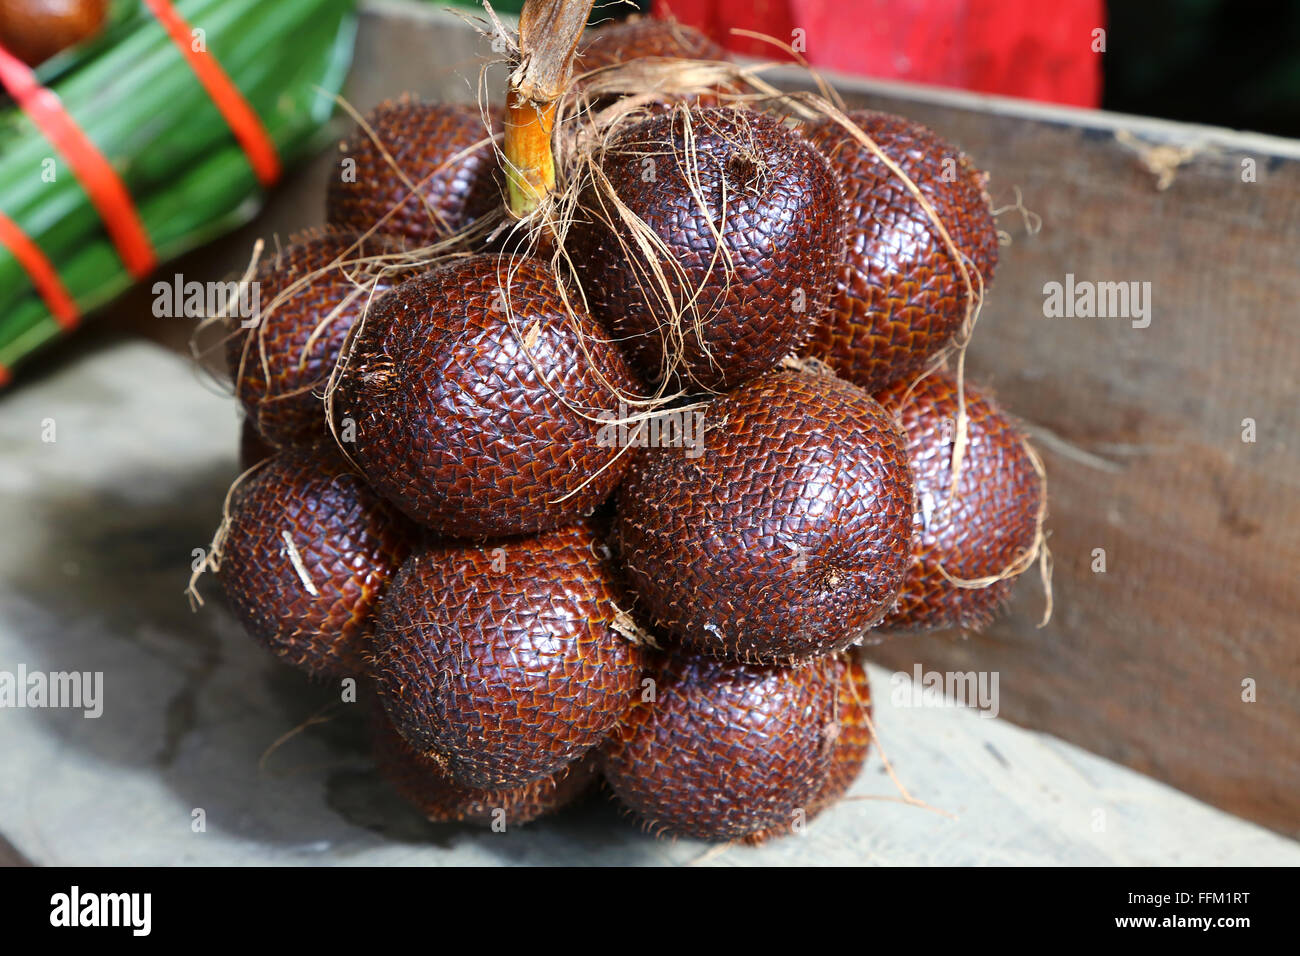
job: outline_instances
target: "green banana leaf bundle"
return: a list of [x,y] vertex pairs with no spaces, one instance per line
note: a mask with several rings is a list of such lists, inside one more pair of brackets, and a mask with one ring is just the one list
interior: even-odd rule
[[[118,0],[104,29],[92,39],[47,61],[36,73],[116,171],[129,192],[160,264],[249,220],[265,193],[242,147],[182,53],[142,0]],[[355,30],[355,0],[173,0],[172,7],[196,32],[264,125],[284,167],[317,148],[349,65]],[[17,105],[0,92],[0,209],[45,253],[82,314],[113,299],[134,282],[89,197],[63,157]],[[40,347],[64,333],[21,264],[0,245],[0,378]]]

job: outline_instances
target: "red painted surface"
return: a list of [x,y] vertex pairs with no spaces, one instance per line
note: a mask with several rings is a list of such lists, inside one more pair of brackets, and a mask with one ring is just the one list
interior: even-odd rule
[[904,80],[1080,106],[1098,106],[1101,98],[1101,55],[1093,50],[1096,30],[1105,29],[1105,0],[789,0],[655,0],[656,15],[671,12],[677,19],[702,29],[732,51],[761,58],[790,59],[780,47],[730,32],[736,28],[768,34],[788,45],[801,38],[804,45],[802,56],[814,67],[881,78]]

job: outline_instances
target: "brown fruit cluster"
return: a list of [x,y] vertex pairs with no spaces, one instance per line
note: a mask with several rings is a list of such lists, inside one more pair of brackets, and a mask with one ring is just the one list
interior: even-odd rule
[[[624,117],[592,143],[589,177],[570,192],[575,216],[546,255],[507,254],[474,223],[495,216],[502,184],[482,116],[464,108],[400,101],[379,107],[343,148],[357,174],[330,187],[330,231],[298,241],[265,265],[261,280],[277,301],[254,328],[233,333],[229,361],[246,414],[246,474],[231,496],[215,560],[231,605],[253,635],[282,658],[318,677],[355,676],[374,689],[373,749],[382,773],[431,820],[518,825],[574,802],[600,775],[615,798],[656,833],[751,844],[795,831],[846,794],[867,758],[873,734],[868,674],[854,647],[875,631],[984,626],[1039,546],[1046,488],[1021,431],[983,392],[943,371],[919,375],[964,325],[971,301],[958,261],[989,283],[997,248],[981,174],[933,133],[897,117],[855,112],[853,119],[912,180],[957,246],[958,260],[922,203],[857,137],[832,124],[797,125],[751,107],[686,101]],[[678,26],[642,21],[587,41],[586,67],[645,56],[716,55],[706,39]],[[794,358],[805,347],[825,363]],[[964,448],[954,488],[954,450]]]
[[983,176],[964,155],[924,126],[894,115],[855,110],[848,115],[911,180],[945,225],[967,274],[918,199],[876,154],[836,122],[826,120],[807,129],[808,136],[830,160],[843,186],[849,224],[847,256],[840,260],[831,307],[818,325],[807,352],[829,363],[839,374],[873,393],[908,375],[913,375],[952,340],[965,321],[968,300],[967,279],[975,290],[991,284],[997,260],[997,238]]
[[542,531],[587,514],[610,495],[630,461],[599,442],[601,413],[616,413],[620,397],[640,391],[619,352],[579,304],[566,307],[565,294],[550,267],[539,260],[480,255],[468,257],[409,281],[376,305],[372,320],[356,336],[335,403],[338,420],[355,422],[358,436],[353,457],[372,484],[412,519],[453,537],[480,538]]
[[981,389],[969,384],[964,389],[968,444],[956,489],[952,487],[949,458],[959,412],[959,386],[954,376],[943,370],[924,379],[913,388],[898,382],[878,397],[900,419],[906,434],[917,494],[912,547],[913,561],[898,601],[881,624],[883,629],[912,631],[958,626],[979,631],[988,624],[1011,590],[1012,578],[999,579],[980,587],[962,587],[957,583],[997,578],[1033,553],[1041,522],[1045,490],[1023,433]]
[[457,781],[476,788],[521,785],[562,768],[601,744],[640,693],[646,654],[615,627],[624,601],[615,570],[604,556],[598,525],[588,521],[536,535],[504,540],[493,548],[463,543],[431,544],[421,549],[403,565],[379,613],[372,670],[385,707],[396,728],[421,753],[439,762]]
[[639,456],[618,494],[614,541],[646,617],[655,627],[708,654],[755,663],[791,663],[843,650],[861,639],[893,605],[908,565],[913,510],[912,482],[902,436],[883,408],[867,394],[838,378],[772,370],[711,404],[704,414],[720,426],[702,455],[694,459],[672,449]]
[[279,657],[316,677],[353,677],[364,671],[363,654],[373,611],[388,582],[409,553],[411,536],[405,521],[355,474],[333,448],[323,443],[282,452],[265,461],[233,490],[228,518],[220,538],[220,576],[232,609],[251,635]]
[[324,388],[342,347],[356,321],[372,302],[410,273],[390,260],[402,246],[388,235],[332,230],[299,236],[285,248],[260,260],[254,278],[261,306],[256,324],[234,326],[226,341],[226,360],[244,411],[255,432],[269,444],[280,447],[313,442],[326,436],[322,402]]
[[563,808],[591,789],[599,774],[594,757],[583,758],[525,784],[487,789],[467,787],[456,782],[437,761],[424,755],[410,744],[394,727],[382,708],[374,707],[371,716],[371,738],[372,754],[380,771],[398,792],[431,821],[443,823],[462,822],[491,825],[495,822],[522,825]]
[[[671,390],[722,391],[741,384],[804,345],[827,305],[837,264],[844,259],[844,223],[840,188],[826,159],[803,137],[770,116],[736,108],[674,110],[636,124],[604,146],[599,156],[604,180],[617,186],[616,196],[594,184],[580,199],[585,220],[575,229],[572,253],[593,311],[626,346],[634,362],[650,383],[665,381]],[[647,259],[637,256],[637,237],[616,204],[632,213],[656,238],[657,255]]]
[[482,113],[476,106],[422,102],[409,96],[381,104],[340,147],[339,171],[329,184],[326,203],[327,221],[343,229],[366,231],[377,225],[380,231],[401,238],[414,247],[433,245],[462,231],[500,207],[503,180],[492,142],[503,121],[499,110]]
[[633,16],[625,20],[603,25],[590,31],[580,48],[576,69],[585,72],[617,66],[633,60],[650,57],[719,60],[727,57],[723,48],[700,31],[673,21]]

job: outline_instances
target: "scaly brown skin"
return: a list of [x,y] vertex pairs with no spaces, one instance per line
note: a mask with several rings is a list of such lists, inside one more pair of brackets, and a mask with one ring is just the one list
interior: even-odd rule
[[[576,84],[580,89],[593,79],[585,74],[644,58],[727,60],[729,55],[721,46],[697,29],[672,20],[634,16],[625,20],[590,29],[585,35],[575,62]],[[676,94],[659,92],[643,108],[650,112],[671,109],[674,103],[685,102],[698,106],[720,106],[722,102],[714,89],[684,96]],[[603,96],[590,106],[591,112],[595,113],[615,102],[616,96]],[[635,91],[639,98],[651,92],[642,86]]]
[[[340,146],[339,164],[327,190],[326,220],[344,229],[365,231],[377,226],[379,231],[402,238],[408,247],[419,248],[444,240],[501,206],[505,185],[490,137],[503,129],[500,108],[489,112],[490,130],[478,105],[427,103],[405,97],[383,103],[365,117],[375,136],[358,127]],[[352,177],[342,164],[349,159],[355,164]]]
[[478,788],[515,787],[554,773],[598,746],[630,708],[639,693],[645,654],[614,627],[623,601],[594,523],[584,522],[551,532],[480,546],[452,543],[429,546],[413,554],[401,570],[381,608],[376,628],[374,672],[385,709],[402,736],[420,753],[442,765],[457,785]]
[[[567,244],[594,314],[607,324],[647,381],[667,380],[671,389],[724,391],[766,371],[805,343],[831,295],[835,268],[843,259],[844,227],[840,189],[825,159],[798,134],[766,114],[732,109],[679,110],[654,116],[616,134],[597,160],[620,200],[666,245],[668,255],[656,256],[672,290],[669,298],[614,208],[612,198],[596,187],[586,189]],[[693,132],[692,152],[687,151],[687,115]],[[674,328],[674,309],[681,317]]]
[[[222,544],[218,577],[233,613],[256,640],[282,660],[315,677],[358,677],[367,671],[362,659],[369,638],[371,611],[408,551],[414,529],[380,498],[328,446],[281,451],[244,480],[233,495],[228,530]],[[294,565],[283,534],[287,533],[317,594],[312,595]]]
[[852,652],[833,658],[836,671],[836,702],[831,733],[833,750],[825,777],[808,806],[806,814],[802,819],[784,821],[773,828],[755,833],[745,838],[746,843],[754,845],[795,832],[795,825],[808,822],[839,801],[846,793],[860,774],[869,753],[872,737],[870,722],[872,711],[869,680],[865,664],[858,654]]
[[878,397],[897,417],[906,434],[908,453],[917,487],[912,557],[898,602],[879,626],[884,630],[915,631],[947,627],[984,628],[1009,594],[1014,579],[1007,579],[979,589],[956,587],[941,574],[940,566],[952,577],[968,580],[1000,575],[1034,547],[1045,488],[1024,445],[1025,434],[988,396],[967,381],[965,388],[968,436],[956,498],[950,498],[952,453],[958,415],[958,394],[955,376],[943,370],[924,378],[908,397],[910,383],[899,383]]
[[401,796],[416,807],[428,819],[437,823],[463,822],[489,826],[499,822],[509,828],[526,824],[575,802],[591,789],[597,776],[597,764],[594,756],[587,756],[546,776],[516,787],[495,789],[476,789],[458,786],[436,762],[420,755],[394,728],[380,707],[376,707],[371,719],[371,752],[381,773]]
[[[382,262],[365,263],[356,260],[398,253],[401,246],[386,237],[373,236],[363,240],[357,233],[325,232],[302,237],[274,254],[263,257],[254,276],[262,310],[255,325],[244,329],[241,323],[229,319],[226,358],[237,396],[254,428],[268,442],[277,447],[313,443],[328,435],[322,395],[345,339],[359,316],[405,275],[400,272],[385,276]],[[374,281],[374,292],[358,292],[358,284]]]
[[579,55],[575,62],[575,72],[583,73],[646,57],[722,60],[727,58],[726,50],[698,29],[671,20],[633,16],[618,22],[599,26],[587,31],[579,48]]
[[850,652],[840,658],[840,675],[837,685],[836,733],[831,764],[827,777],[809,809],[809,819],[838,802],[847,792],[859,775],[868,755],[873,736],[870,724],[872,705],[869,679],[865,663],[858,653]]
[[641,392],[606,333],[573,302],[577,320],[565,313],[559,287],[548,265],[532,259],[512,261],[481,255],[461,260],[394,289],[357,337],[334,401],[339,422],[355,421],[356,443],[349,449],[373,486],[413,519],[451,536],[478,538],[536,532],[561,526],[590,513],[612,493],[631,459],[601,437],[601,413],[617,417],[620,397]]
[[774,371],[711,403],[704,411],[704,451],[693,458],[679,448],[643,449],[618,492],[613,540],[638,601],[637,608],[649,621],[699,649],[735,660],[785,662],[837,651],[859,640],[893,604],[907,566],[913,509],[912,484],[900,431],[876,400],[834,376]]
[[603,752],[602,770],[617,799],[657,834],[718,841],[758,838],[782,832],[806,816],[829,776],[834,752],[836,683],[842,664],[834,657],[818,658],[799,668],[726,663],[682,649],[670,653],[656,674],[653,699],[641,700],[614,733]]
[[[839,265],[831,307],[819,323],[806,353],[827,361],[838,373],[871,392],[912,376],[959,332],[966,315],[967,291],[958,267],[936,227],[906,185],[838,123],[827,120],[809,127],[806,136],[829,158],[842,184],[847,213],[847,256]],[[963,153],[920,124],[889,114],[858,110],[848,115],[914,182],[931,203],[957,247],[973,262],[970,278],[976,295],[979,291],[978,269],[986,289],[992,281],[998,254],[997,235],[982,174]]]

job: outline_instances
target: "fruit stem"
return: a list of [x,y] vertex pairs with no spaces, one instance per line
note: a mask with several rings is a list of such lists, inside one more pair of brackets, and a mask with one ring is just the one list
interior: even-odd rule
[[517,218],[524,218],[538,208],[555,187],[555,171],[552,142],[557,101],[566,90],[571,74],[573,56],[595,0],[526,0],[520,13],[518,55],[509,83],[503,152],[505,160],[509,209]]
[[533,211],[555,187],[555,173],[551,139],[556,108],[555,103],[539,107],[513,90],[508,94],[504,145],[509,209],[516,217],[523,218]]

